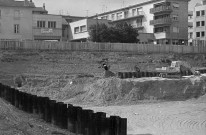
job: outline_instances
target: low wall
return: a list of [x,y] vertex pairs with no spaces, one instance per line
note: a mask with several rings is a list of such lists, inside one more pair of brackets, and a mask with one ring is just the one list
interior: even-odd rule
[[91,110],[86,110],[81,108],[81,107],[70,105],[72,104],[66,104],[62,102],[56,102],[55,100],[51,100],[47,97],[40,97],[36,95],[32,95],[28,93],[25,93],[11,87],[0,84],[0,98],[2,98],[6,100],[16,107],[28,113],[36,114],[37,115],[41,118],[47,122],[57,126],[61,128],[66,129],[73,133],[75,133],[79,135],[126,135],[127,133],[127,119],[125,118],[121,118],[118,116],[114,116],[106,117],[106,113],[103,112],[99,112],[95,113]]
[[69,51],[102,51],[121,52],[142,53],[182,53],[180,54],[193,53],[195,54],[200,53],[206,53],[206,44],[195,44],[195,46],[175,45],[165,45],[157,44],[159,45],[151,44],[143,44],[115,43],[104,43],[84,42],[58,42],[38,41],[0,41],[0,49],[15,50],[57,50],[64,51],[62,50]]
[[[123,79],[130,78],[134,78],[149,77],[159,77],[159,73],[157,72],[118,72],[117,76],[119,76],[117,77]],[[185,76],[192,75],[192,72],[188,72],[184,71],[185,72],[181,72],[181,76]],[[206,73],[206,69],[202,69],[204,70],[199,70],[200,73]]]

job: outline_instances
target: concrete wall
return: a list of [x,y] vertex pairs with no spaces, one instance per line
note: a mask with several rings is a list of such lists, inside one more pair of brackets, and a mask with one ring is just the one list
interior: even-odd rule
[[[171,31],[170,36],[172,36],[169,38],[178,39],[183,39],[187,40],[188,38],[188,24],[187,26],[188,22],[188,2],[186,1],[168,0],[172,3],[178,3],[179,5],[179,9],[173,9],[173,11],[171,15],[171,16],[174,15],[178,15],[178,21],[175,21],[172,23],[170,31]],[[173,31],[173,27],[178,27],[179,29],[179,33],[177,33],[171,32]]]
[[[31,8],[19,7],[2,7],[1,5],[0,10],[1,10],[0,25],[0,39],[32,39],[32,10]],[[15,32],[14,34],[14,24],[19,24],[20,26],[20,33],[16,34]],[[19,17],[15,17],[14,14],[15,14],[15,10],[19,10],[20,12],[20,13]]]

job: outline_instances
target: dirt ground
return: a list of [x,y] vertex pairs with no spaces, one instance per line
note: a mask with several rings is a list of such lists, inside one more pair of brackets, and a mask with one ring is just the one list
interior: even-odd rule
[[[172,60],[183,60],[188,62],[194,66],[204,66],[206,63],[206,55],[202,54],[197,55],[189,54],[182,55],[174,54],[134,54],[111,52],[107,53],[101,52],[71,52],[39,51],[12,51],[0,50],[0,82],[15,87],[14,80],[20,77],[23,84],[21,90],[30,93],[49,97],[56,100],[74,104],[87,108],[91,108],[97,111],[101,111],[105,112],[109,115],[117,115],[123,117],[128,118],[128,134],[138,135],[142,134],[147,135],[206,135],[206,99],[205,95],[206,89],[206,76],[196,77],[192,76],[179,79],[164,79],[156,77],[152,78],[124,79],[123,80],[115,77],[109,78],[104,78],[104,70],[99,67],[103,59],[107,59],[113,73],[128,71],[134,71],[134,66],[137,64],[141,71],[151,71],[158,67],[168,66]],[[18,128],[13,128],[13,123],[10,124],[5,118],[9,109],[11,112],[11,118],[17,117],[17,114],[27,116],[22,112],[14,108],[7,109],[9,105],[1,101],[0,117],[3,117],[0,122],[4,123],[8,123],[2,134],[11,133]],[[42,122],[34,117],[31,119],[18,117],[19,123],[26,123],[24,132],[32,130],[30,134],[51,134],[55,134],[55,130],[50,130],[50,125],[48,125],[49,131],[43,130],[36,131],[40,126],[34,126],[30,127],[29,123],[35,121],[33,125],[37,125]]]
[[65,130],[62,130],[58,128],[46,123],[42,120],[37,117],[37,116],[30,114],[25,113],[17,109],[7,102],[1,99],[0,100],[0,135],[73,135],[73,134]]

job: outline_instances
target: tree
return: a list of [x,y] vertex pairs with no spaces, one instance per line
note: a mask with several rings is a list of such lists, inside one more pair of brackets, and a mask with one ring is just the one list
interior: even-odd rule
[[137,38],[139,32],[130,25],[125,22],[126,23],[118,23],[115,25],[113,25],[109,26],[103,23],[101,24],[97,23],[97,24],[91,26],[90,29],[89,33],[90,37],[90,40],[94,42],[100,42],[123,43],[135,43],[139,41]]

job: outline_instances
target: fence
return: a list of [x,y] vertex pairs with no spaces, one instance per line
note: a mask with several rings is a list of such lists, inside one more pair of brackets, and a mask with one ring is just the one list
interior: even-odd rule
[[74,106],[70,104],[65,104],[62,102],[56,102],[55,100],[51,100],[47,97],[41,97],[27,93],[22,92],[16,89],[3,85],[0,82],[0,97],[6,100],[16,107],[28,113],[36,114],[40,117],[47,122],[57,126],[61,128],[66,129],[73,133],[75,133],[78,135],[126,135],[127,133],[127,119],[125,118],[121,118],[118,116],[114,116],[106,117],[106,113],[100,112],[95,113],[91,110],[85,110],[80,107]]
[[84,42],[63,42],[33,41],[0,41],[0,49],[22,50],[56,50],[77,51],[100,51],[117,52],[121,52],[142,53],[182,53],[180,54],[192,53],[196,54],[201,53],[206,53],[206,44],[201,43],[201,44],[194,42],[195,46],[175,45],[167,45],[143,44],[139,44],[119,43],[104,43]]

